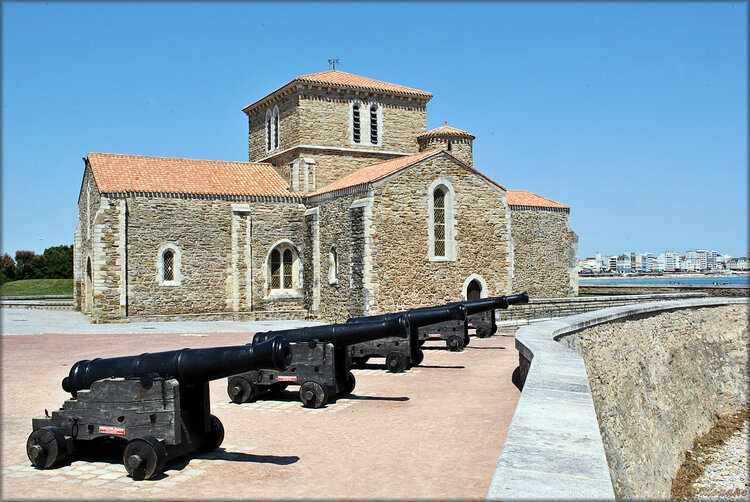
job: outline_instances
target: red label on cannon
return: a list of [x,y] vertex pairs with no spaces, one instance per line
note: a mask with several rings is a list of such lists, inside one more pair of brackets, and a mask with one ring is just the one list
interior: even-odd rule
[[297,377],[295,376],[278,376],[277,379],[277,381],[282,382],[295,382],[297,381]]
[[99,429],[99,433],[102,434],[125,435],[125,429],[121,427],[109,426],[101,426],[100,424]]
[[441,334],[440,333],[436,333],[434,334],[427,334],[428,338],[440,338],[441,336]]

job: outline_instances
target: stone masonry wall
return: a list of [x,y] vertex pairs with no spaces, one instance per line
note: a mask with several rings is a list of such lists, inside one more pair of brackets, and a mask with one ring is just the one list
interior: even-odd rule
[[[459,137],[449,138],[437,136],[424,138],[419,141],[420,145],[420,151],[425,151],[437,148],[444,149],[453,156],[470,166],[473,166],[473,154],[472,147],[473,141],[465,137]],[[450,141],[451,147],[448,151],[448,144]]]
[[[315,188],[320,189],[337,180],[360,169],[370,165],[393,159],[394,155],[368,153],[364,152],[338,152],[330,150],[307,150],[301,149],[273,159],[272,163],[278,172],[289,181],[290,175],[290,170],[289,166],[295,159],[305,157],[314,159],[316,163]],[[303,191],[303,173],[300,173],[300,191]]]
[[[364,193],[343,196],[323,202],[319,205],[320,251],[320,308],[317,314],[321,319],[331,322],[344,322],[349,316],[352,294],[361,294],[352,292],[352,274],[357,272],[351,260],[352,250],[359,248],[351,245],[350,236],[352,229],[351,212],[350,207],[353,201],[367,194]],[[332,264],[329,259],[331,248],[335,249],[338,262],[338,274],[331,273]]]
[[[248,117],[249,131],[249,158],[250,162],[258,161],[276,152],[282,151],[300,143],[301,124],[299,114],[297,93],[293,93],[284,97],[272,104],[255,111]],[[271,151],[266,150],[266,110],[273,110],[274,106],[279,106],[279,147]]]
[[669,499],[672,481],[694,439],[709,431],[717,417],[738,411],[748,404],[748,304],[735,305],[695,308],[640,315],[587,328],[561,338],[560,342],[578,353],[584,359],[615,491],[617,498]]
[[125,201],[101,196],[99,207],[93,222],[92,237],[92,246],[93,250],[91,260],[92,267],[93,301],[91,308],[91,317],[94,322],[118,319],[126,315],[125,276],[126,259],[125,254],[126,240],[124,231],[126,222],[127,212]]
[[[505,191],[464,168],[446,155],[440,155],[426,160],[376,184],[372,220],[372,295],[369,313],[374,314],[436,304],[463,299],[463,284],[470,275],[477,274],[485,280],[487,297],[511,293],[508,217]],[[455,194],[456,261],[430,261],[428,238],[428,187],[440,177],[452,184]]]
[[577,236],[569,229],[569,212],[552,211],[541,209],[520,209],[511,207],[511,229],[513,241],[513,291],[528,291],[531,298],[544,297],[561,297],[577,295],[577,274],[574,269],[577,258]]
[[90,314],[93,295],[92,283],[86,278],[86,265],[89,258],[93,259],[93,236],[94,220],[99,209],[101,197],[90,169],[87,165],[84,172],[78,204],[78,238],[73,240],[77,247],[74,254],[79,261],[74,267],[76,274],[74,278],[74,287],[75,295],[74,300],[76,309]]
[[[305,89],[300,93],[299,114],[301,127],[300,142],[307,145],[340,147],[356,149],[381,150],[408,153],[418,153],[416,137],[426,131],[426,106],[414,100],[380,95],[376,97],[344,90],[339,92],[311,89]],[[381,139],[379,146],[370,143],[370,123],[369,106],[373,101],[381,106],[382,116],[379,132]],[[361,141],[358,145],[351,142],[352,121],[350,111],[351,103],[356,100],[361,101]]]
[[[241,311],[256,310],[298,310],[302,308],[302,294],[272,300],[267,298],[266,258],[272,246],[280,239],[288,239],[304,252],[303,206],[295,203],[254,202],[246,204],[248,211],[233,211],[233,203],[227,200],[138,196],[128,199],[128,314],[133,316],[210,313]],[[181,277],[178,285],[159,285],[158,274],[159,251],[163,245],[170,243],[178,247],[180,264],[178,273]],[[248,275],[252,283],[252,292],[248,291]],[[248,260],[252,265],[248,271]]]

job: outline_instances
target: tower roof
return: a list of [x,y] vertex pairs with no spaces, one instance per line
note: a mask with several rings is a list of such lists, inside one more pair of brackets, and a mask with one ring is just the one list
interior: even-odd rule
[[285,91],[291,91],[296,88],[297,84],[313,84],[329,86],[339,88],[346,88],[383,93],[426,100],[431,99],[433,95],[429,92],[373,79],[336,70],[331,70],[322,72],[298,76],[288,83],[242,109],[246,113],[272,96]]
[[466,131],[455,128],[447,125],[447,120],[445,125],[431,130],[418,136],[417,139],[422,139],[432,137],[465,137],[474,140],[475,136],[471,134]]

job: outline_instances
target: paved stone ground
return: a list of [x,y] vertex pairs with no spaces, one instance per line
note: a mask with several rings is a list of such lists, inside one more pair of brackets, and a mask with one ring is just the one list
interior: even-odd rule
[[697,500],[748,500],[748,489],[750,485],[748,470],[748,446],[750,439],[750,429],[747,421],[743,429],[738,431],[717,450],[711,454],[707,460],[708,464],[705,469],[704,473],[694,484]]
[[26,326],[23,330],[11,324],[12,309],[2,310],[2,391],[0,463],[0,498],[5,499],[124,499],[136,497],[143,499],[321,499],[344,498],[410,499],[485,498],[520,393],[510,381],[518,359],[513,336],[497,336],[482,340],[473,338],[470,346],[459,354],[446,351],[443,343],[428,341],[424,365],[396,376],[379,369],[377,360],[354,372],[358,382],[353,393],[317,410],[302,408],[294,386],[277,400],[264,399],[238,406],[228,402],[225,380],[210,383],[212,412],[220,418],[226,429],[225,443],[216,452],[172,462],[163,476],[153,480],[136,482],[126,477],[119,450],[106,451],[90,459],[73,459],[58,469],[38,470],[31,467],[24,450],[33,417],[60,406],[68,396],[59,385],[72,363],[82,358],[109,357],[190,347],[194,348],[247,343],[251,336],[236,327],[263,329],[288,323],[237,323],[230,321],[102,325],[64,324],[71,312],[23,311]]

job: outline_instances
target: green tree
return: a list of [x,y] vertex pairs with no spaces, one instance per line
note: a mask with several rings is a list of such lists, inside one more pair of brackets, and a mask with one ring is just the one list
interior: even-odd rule
[[15,280],[15,272],[16,264],[12,257],[11,257],[6,253],[0,257],[0,284],[11,281]]
[[46,272],[45,259],[43,255],[38,255],[32,251],[16,251],[15,258],[16,263],[15,276],[15,280],[34,279],[44,278]]
[[51,279],[64,279],[73,278],[73,245],[61,245],[52,247],[45,249],[43,254],[46,267],[44,278]]

